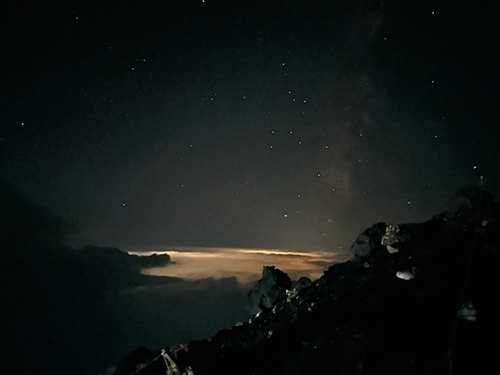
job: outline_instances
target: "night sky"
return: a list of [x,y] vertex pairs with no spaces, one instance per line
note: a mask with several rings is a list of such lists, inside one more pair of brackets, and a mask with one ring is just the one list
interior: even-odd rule
[[261,1],[205,1],[192,2],[107,2],[105,7],[96,2],[71,1],[44,7],[43,2],[11,17],[12,32],[7,34],[2,73],[0,175],[35,201],[76,222],[79,228],[73,239],[76,245],[94,244],[139,249],[162,245],[260,247],[339,251],[349,246],[361,230],[380,220],[392,223],[423,220],[442,209],[449,196],[462,184],[476,184],[483,173],[493,194],[500,188],[497,171],[498,107],[498,30],[493,12],[481,2],[453,2],[435,7],[420,1],[397,5],[372,1]]
[[379,221],[393,224],[426,220],[443,209],[449,197],[462,185],[477,185],[484,174],[484,187],[498,198],[500,192],[499,157],[499,12],[495,1],[341,1],[311,0],[101,1],[94,0],[36,1],[24,0],[3,14],[0,61],[0,171],[3,220],[9,206],[7,199],[15,196],[49,215],[23,224],[58,222],[56,241],[79,249],[88,244],[142,252],[167,247],[259,248],[345,252],[361,231]]

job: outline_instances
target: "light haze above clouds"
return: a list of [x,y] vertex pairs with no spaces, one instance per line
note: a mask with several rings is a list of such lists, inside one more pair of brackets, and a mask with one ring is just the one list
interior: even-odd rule
[[269,266],[273,265],[285,272],[294,280],[304,276],[314,279],[321,277],[324,271],[332,264],[347,260],[347,256],[343,253],[339,254],[327,252],[310,251],[306,252],[290,251],[279,249],[193,248],[174,249],[176,250],[136,252],[129,252],[129,254],[146,256],[165,253],[171,257],[171,262],[163,267],[144,267],[142,273],[150,275],[176,277],[191,280],[210,277],[219,278],[236,277],[241,284],[255,283],[260,278],[263,266]]

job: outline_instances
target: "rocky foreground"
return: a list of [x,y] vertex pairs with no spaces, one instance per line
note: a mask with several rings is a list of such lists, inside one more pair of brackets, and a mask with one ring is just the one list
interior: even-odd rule
[[352,246],[350,261],[330,267],[319,280],[311,282],[306,279],[292,282],[288,276],[273,267],[265,267],[262,278],[249,294],[255,305],[256,314],[252,320],[220,332],[209,340],[195,341],[173,348],[166,347],[158,351],[140,348],[123,359],[115,374],[159,375],[172,374],[232,374],[442,374],[497,374],[499,369],[498,339],[500,334],[498,312],[495,308],[499,305],[500,203],[478,188],[462,188],[456,195],[447,212],[437,215],[427,222],[394,226],[378,223],[361,234]]

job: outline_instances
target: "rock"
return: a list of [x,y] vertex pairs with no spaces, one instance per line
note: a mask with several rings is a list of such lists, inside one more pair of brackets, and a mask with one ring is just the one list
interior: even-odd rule
[[290,277],[285,273],[273,266],[265,266],[263,268],[262,277],[249,292],[248,296],[252,304],[251,313],[255,314],[265,309],[270,309],[280,300],[284,299],[286,295],[286,291],[290,289],[292,284]]
[[386,248],[389,253],[392,254],[399,252],[399,249],[396,248],[391,246],[392,245],[386,245]]
[[292,281],[291,288],[298,291],[302,289],[311,285],[312,281],[308,278],[303,276],[304,277],[301,277],[297,280]]
[[476,321],[476,316],[477,312],[473,306],[472,302],[470,300],[465,302],[464,303],[460,308],[457,313],[457,317],[460,319],[471,321],[473,322]]
[[350,255],[352,259],[360,260],[370,255],[372,252],[381,247],[382,238],[385,232],[387,225],[384,223],[378,223],[369,228],[359,235],[349,250]]
[[412,271],[398,271],[397,270],[396,275],[399,279],[406,280],[411,280],[415,277],[415,273]]

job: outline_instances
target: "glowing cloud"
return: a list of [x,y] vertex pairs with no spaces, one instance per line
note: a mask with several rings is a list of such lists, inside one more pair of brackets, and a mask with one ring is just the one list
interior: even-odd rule
[[241,284],[252,283],[259,279],[262,271],[262,266],[273,265],[287,273],[292,279],[296,279],[303,275],[313,279],[319,278],[330,265],[347,260],[346,255],[327,252],[307,252],[289,251],[277,249],[249,249],[227,248],[178,248],[171,250],[136,252],[128,253],[143,256],[167,253],[171,258],[171,263],[164,267],[146,268],[142,273],[150,275],[180,277],[184,279],[221,278],[235,276]]

